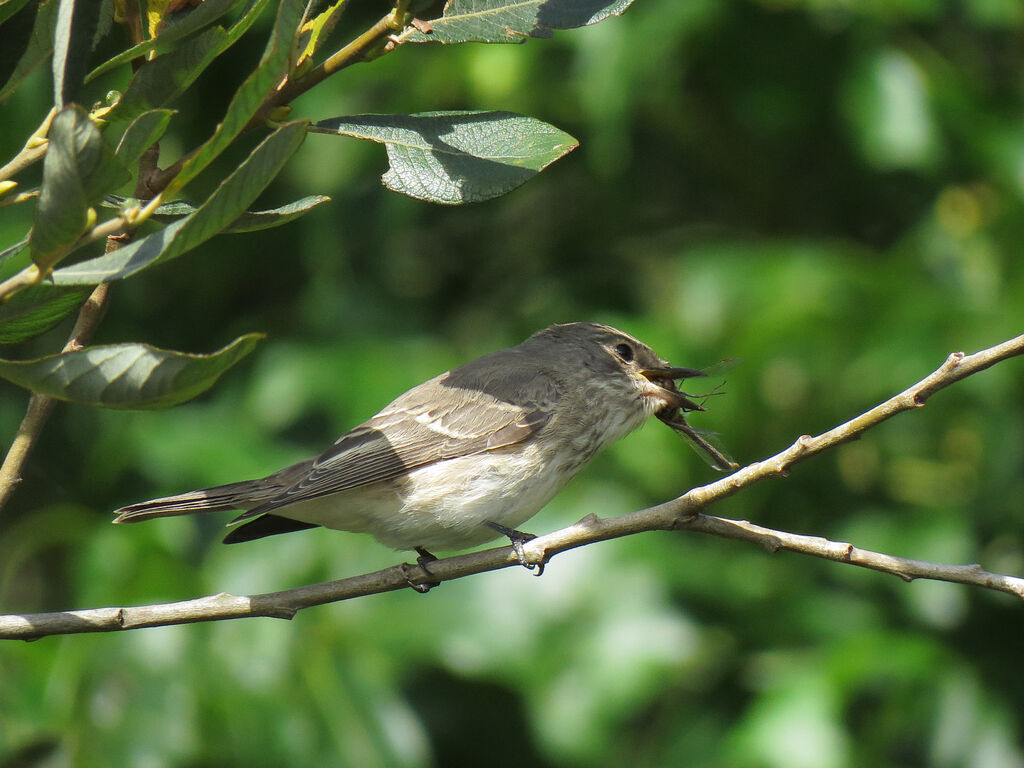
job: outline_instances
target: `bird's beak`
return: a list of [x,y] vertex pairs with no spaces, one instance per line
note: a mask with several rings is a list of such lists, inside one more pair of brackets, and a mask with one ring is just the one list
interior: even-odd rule
[[675,385],[675,380],[705,376],[704,372],[697,369],[663,366],[665,367],[641,369],[639,373],[662,389],[660,396],[664,398],[668,408],[673,409],[681,408],[685,411],[705,411],[703,407],[691,400],[683,393],[679,392]]
[[643,369],[639,373],[650,380],[663,379],[667,379],[671,380],[693,378],[707,376],[704,371],[697,369],[668,366],[663,367]]

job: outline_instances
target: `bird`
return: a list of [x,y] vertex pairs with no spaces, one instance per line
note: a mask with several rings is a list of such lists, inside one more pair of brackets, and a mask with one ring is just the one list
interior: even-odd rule
[[601,450],[632,432],[654,415],[690,437],[683,413],[705,409],[676,387],[675,381],[706,375],[701,369],[673,367],[640,340],[611,326],[586,321],[549,326],[517,345],[482,356],[410,389],[362,424],[345,433],[324,452],[262,478],[226,484],[132,504],[116,510],[114,523],[132,523],[161,517],[223,511],[241,511],[223,541],[230,544],[316,527],[368,534],[395,550],[415,550],[423,561],[435,558],[433,551],[464,550],[507,535],[523,563],[522,542],[534,537],[517,529],[543,508]]

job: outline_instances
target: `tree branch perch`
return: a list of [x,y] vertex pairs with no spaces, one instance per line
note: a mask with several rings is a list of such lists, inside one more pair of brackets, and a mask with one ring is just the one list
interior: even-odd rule
[[[973,355],[952,354],[935,372],[889,400],[819,436],[802,436],[782,452],[662,504],[611,518],[586,517],[575,524],[525,543],[524,551],[528,561],[542,564],[558,553],[581,546],[646,531],[663,530],[693,531],[757,544],[772,552],[784,550],[888,573],[909,581],[916,579],[940,580],[1002,591],[1024,599],[1024,578],[991,573],[976,565],[946,565],[874,552],[820,537],[796,534],[704,514],[703,509],[761,480],[786,474],[793,465],[855,438],[898,413],[923,406],[927,399],[943,388],[1006,359],[1024,354],[1024,334]],[[276,592],[249,596],[221,594],[167,604],[0,616],[0,639],[34,639],[49,635],[114,631],[147,627],[251,617],[291,618],[302,608],[405,588],[411,583],[440,582],[519,564],[512,547],[507,546],[432,561],[429,574],[416,566],[398,565],[373,573]]]

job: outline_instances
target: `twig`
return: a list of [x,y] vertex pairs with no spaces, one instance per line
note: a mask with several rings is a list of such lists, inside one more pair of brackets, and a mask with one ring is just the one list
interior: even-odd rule
[[[0,510],[5,505],[20,481],[22,468],[56,403],[55,399],[35,392],[30,398],[23,420],[0,469]],[[99,284],[80,309],[76,322],[62,352],[66,353],[79,350],[88,344],[105,311],[109,293],[109,284]]]
[[[893,574],[907,581],[920,578],[947,581],[1005,592],[1024,599],[1024,578],[991,573],[976,565],[945,565],[859,549],[851,544],[775,530],[750,523],[702,514],[702,509],[768,477],[784,475],[792,465],[858,436],[896,414],[920,406],[937,391],[1008,358],[1024,354],[1024,335],[973,355],[952,354],[935,373],[869,411],[817,437],[804,436],[778,455],[744,468],[730,476],[659,505],[612,518],[587,517],[573,525],[526,543],[523,548],[527,561],[543,564],[556,554],[580,546],[642,532],[658,530],[686,530],[755,543],[772,552],[785,550]],[[369,574],[282,591],[251,596],[216,595],[168,604],[0,616],[0,639],[33,639],[50,635],[109,631],[250,617],[292,618],[302,608],[405,588],[411,584],[446,581],[518,564],[514,549],[508,546],[432,561],[428,574],[416,566],[403,564]]]
[[[112,218],[96,225],[82,235],[73,243],[65,246],[63,250],[51,257],[50,269],[78,247],[87,243],[106,238],[108,242],[108,253],[112,244],[117,248],[121,243],[121,235],[136,228],[146,221],[162,203],[163,199],[160,192],[142,207],[135,207]],[[0,303],[4,302],[19,291],[41,282],[48,275],[33,262],[0,284]]]
[[55,106],[47,115],[39,126],[28,139],[20,152],[0,169],[0,181],[9,179],[44,156],[48,145],[47,135],[53,119],[57,111]]
[[267,102],[257,113],[250,125],[262,123],[273,110],[289,103],[317,85],[328,77],[354,64],[364,61],[379,42],[393,33],[401,31],[403,27],[403,19],[406,14],[401,3],[394,10],[379,19],[375,24],[338,51],[300,77],[293,79],[289,78],[281,87],[268,98]]

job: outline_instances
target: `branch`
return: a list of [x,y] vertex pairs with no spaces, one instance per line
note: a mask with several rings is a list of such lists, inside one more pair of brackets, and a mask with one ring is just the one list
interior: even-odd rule
[[[1024,578],[989,573],[977,565],[945,565],[863,550],[850,544],[770,529],[750,523],[702,514],[702,509],[766,478],[786,474],[793,465],[857,437],[896,414],[919,407],[937,391],[1008,358],[1024,354],[1024,335],[972,355],[952,354],[939,369],[910,388],[861,415],[817,437],[804,436],[775,456],[748,466],[716,482],[695,489],[669,502],[609,519],[590,515],[577,523],[524,544],[525,560],[541,565],[560,552],[601,541],[653,530],[687,530],[759,544],[771,552],[784,550],[889,573],[908,581],[920,578],[947,581],[992,589],[1024,598]],[[180,602],[142,606],[0,616],[0,639],[33,639],[49,635],[114,631],[146,627],[252,617],[291,618],[303,608],[434,582],[441,582],[519,564],[513,548],[508,546],[446,558],[429,564],[429,573],[421,567],[402,564],[369,574],[272,593],[238,597],[224,593]]]
[[[37,393],[32,393],[24,418],[0,468],[0,510],[4,506],[21,480],[21,470],[41,432],[56,403],[56,399]],[[105,313],[109,294],[109,283],[97,285],[80,309],[77,319],[62,353],[80,350],[87,345]]]
[[37,161],[45,155],[48,144],[47,135],[53,119],[57,111],[55,106],[46,116],[40,125],[29,138],[20,152],[11,160],[0,169],[0,180],[7,180]]

